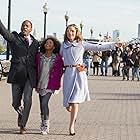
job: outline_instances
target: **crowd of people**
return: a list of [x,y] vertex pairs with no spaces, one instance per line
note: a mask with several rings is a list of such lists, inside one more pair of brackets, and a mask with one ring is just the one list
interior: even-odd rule
[[[93,73],[95,76],[95,71],[97,67],[97,76],[99,71],[100,58],[101,60],[101,75],[107,75],[108,69],[108,58],[113,55],[112,67],[113,65],[113,75],[117,75],[119,70],[119,64],[115,64],[121,62],[121,59],[116,61],[116,57],[121,56],[124,66],[123,70],[124,78],[130,74],[125,75],[128,70],[128,62],[130,54],[132,58],[133,63],[133,75],[137,74],[139,81],[139,76],[137,72],[137,60],[139,60],[139,50],[137,49],[132,50],[127,47],[122,51],[118,43],[110,42],[101,45],[89,43],[83,40],[82,34],[76,25],[72,24],[68,25],[65,31],[64,40],[61,44],[55,37],[51,37],[44,39],[41,45],[39,43],[31,34],[32,28],[32,22],[28,20],[23,21],[20,34],[15,31],[11,33],[7,30],[0,20],[0,34],[9,42],[12,56],[10,70],[8,76],[7,82],[11,83],[12,89],[12,105],[18,115],[17,122],[20,130],[20,134],[25,134],[27,131],[26,127],[31,108],[32,102],[32,94],[34,87],[38,93],[40,104],[40,116],[41,120],[40,127],[41,134],[49,134],[49,129],[50,123],[49,108],[48,104],[51,96],[61,87],[61,80],[63,74],[63,105],[70,114],[69,129],[69,134],[74,137],[75,133],[75,123],[77,119],[79,104],[86,101],[90,101],[90,97],[88,87],[87,75],[89,74],[89,70],[85,71],[84,63],[89,58],[87,57],[92,57],[93,61]],[[105,72],[104,69],[104,63],[105,65]],[[90,66],[90,63],[86,64]],[[87,66],[88,69],[91,68]],[[92,55],[89,53],[92,52]]]
[[[115,50],[111,50],[100,52],[90,52],[92,51],[85,52],[83,59],[85,60],[85,65],[87,69],[87,75],[93,75],[107,76],[108,74],[108,68],[111,67],[112,69],[112,76],[121,76],[124,78],[121,80],[130,80],[130,77],[132,77],[131,79],[133,82],[136,76],[138,82],[140,79],[140,46],[138,43],[134,44],[126,44],[123,42],[118,42],[118,46]],[[93,74],[91,74],[91,69],[93,69]],[[131,74],[133,76],[130,76],[130,72]],[[110,61],[111,59],[111,63]]]

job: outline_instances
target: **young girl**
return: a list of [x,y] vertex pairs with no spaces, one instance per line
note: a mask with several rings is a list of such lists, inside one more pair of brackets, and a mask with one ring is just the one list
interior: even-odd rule
[[84,70],[83,63],[83,55],[85,50],[98,51],[103,51],[107,50],[114,49],[114,47],[115,43],[110,43],[102,45],[91,44],[84,41],[83,40],[80,32],[78,28],[75,24],[70,24],[72,25],[67,26],[64,36],[64,41],[61,46],[60,53],[62,56],[64,60],[64,64],[65,70],[63,84],[63,96],[64,94],[63,100],[63,104],[70,113],[70,117],[69,132],[71,136],[75,135],[75,124],[77,116],[79,103],[81,103],[85,101],[90,101],[87,78],[86,73]]
[[37,73],[38,80],[37,87],[36,89],[39,94],[40,105],[41,115],[41,123],[40,127],[41,131],[42,134],[46,134],[49,133],[49,110],[48,103],[51,96],[54,91],[59,89],[60,87],[61,78],[63,71],[63,62],[62,58],[59,53],[60,48],[60,44],[59,41],[52,37],[48,37],[50,38],[45,39],[42,44],[40,50],[41,51],[40,55],[37,56],[37,62],[36,60],[38,72]]

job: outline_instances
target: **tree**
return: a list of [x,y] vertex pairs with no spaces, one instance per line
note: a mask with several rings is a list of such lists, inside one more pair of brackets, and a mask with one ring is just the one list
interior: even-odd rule
[[4,47],[0,44],[0,54],[4,52],[5,51]]

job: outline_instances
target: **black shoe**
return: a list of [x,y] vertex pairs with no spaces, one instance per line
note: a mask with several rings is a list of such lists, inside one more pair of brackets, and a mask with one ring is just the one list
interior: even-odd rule
[[74,136],[75,134],[75,132],[73,133],[70,132],[70,136]]
[[[71,129],[70,128],[69,133],[69,135],[72,136],[76,135],[75,134],[74,129],[72,133]],[[76,123],[76,118],[75,121],[74,123]]]
[[121,79],[124,81],[125,79],[126,78]]

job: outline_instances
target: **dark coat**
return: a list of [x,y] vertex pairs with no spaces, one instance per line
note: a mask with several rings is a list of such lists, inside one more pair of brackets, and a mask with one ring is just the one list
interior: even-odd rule
[[38,51],[39,46],[39,42],[32,36],[31,36],[33,43],[29,46],[22,36],[21,33],[14,32],[10,33],[3,25],[0,20],[0,34],[5,38],[3,39],[7,40],[10,46],[12,58],[11,61],[11,65],[10,70],[8,76],[7,82],[10,83],[16,83],[22,85],[24,85],[28,77],[31,83],[31,86],[34,87],[36,86],[36,70],[35,57]]

